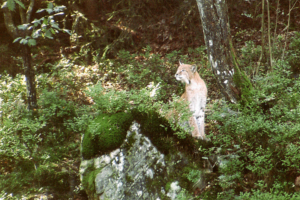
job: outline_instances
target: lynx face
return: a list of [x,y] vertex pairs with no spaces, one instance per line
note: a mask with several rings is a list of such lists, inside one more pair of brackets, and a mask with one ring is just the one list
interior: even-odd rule
[[180,62],[180,64],[175,75],[176,80],[180,81],[184,83],[189,84],[191,83],[191,79],[194,78],[194,75],[197,70],[196,66],[192,65],[182,64]]

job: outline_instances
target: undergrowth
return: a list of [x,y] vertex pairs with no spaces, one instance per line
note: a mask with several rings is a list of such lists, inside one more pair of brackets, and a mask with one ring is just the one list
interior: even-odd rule
[[[0,197],[7,198],[19,198],[23,195],[27,196],[44,193],[49,193],[63,197],[80,191],[78,169],[80,154],[80,142],[81,134],[86,133],[95,117],[103,115],[112,116],[116,113],[144,113],[143,118],[154,112],[159,118],[163,118],[169,109],[175,106],[177,98],[175,94],[181,93],[183,87],[176,83],[173,79],[179,57],[189,63],[190,57],[181,55],[177,52],[170,53],[166,58],[152,53],[150,48],[146,47],[144,52],[133,56],[142,58],[136,59],[126,51],[119,52],[120,58],[116,60],[104,59],[96,65],[83,67],[75,64],[70,60],[63,58],[55,64],[49,64],[49,73],[37,74],[37,86],[38,108],[29,112],[26,107],[26,88],[25,77],[17,74],[14,79],[7,74],[1,74],[1,91],[0,95],[1,101],[0,158],[0,190],[6,192]],[[195,54],[200,52],[203,56],[204,48],[189,51]],[[177,134],[182,138],[186,137],[186,132],[177,130]],[[91,135],[99,138],[101,134],[93,129]],[[77,187],[71,189],[69,183],[74,181]],[[205,72],[205,68],[201,68],[205,76],[212,77],[209,73]],[[175,122],[172,129],[178,130]],[[163,130],[167,128],[166,123],[164,127],[158,126]],[[199,63],[203,64],[205,61],[199,59]],[[173,87],[169,84],[174,82]],[[117,129],[120,125],[115,124]],[[125,126],[123,131],[129,127]],[[169,105],[170,100],[173,104]],[[133,66],[135,70],[131,70]],[[184,105],[180,106],[184,109]]]
[[208,117],[210,122],[214,128],[210,135],[208,136],[213,144],[211,148],[202,148],[202,152],[210,157],[215,156],[214,163],[219,166],[219,175],[215,182],[214,188],[219,191],[216,199],[295,199],[299,198],[299,194],[292,194],[294,191],[294,180],[300,173],[300,166],[294,163],[300,163],[300,127],[299,123],[300,119],[300,103],[299,92],[300,82],[299,78],[293,78],[291,68],[288,63],[281,61],[277,61],[274,66],[273,71],[265,75],[261,75],[254,77],[253,82],[254,87],[253,92],[252,102],[246,106],[242,104],[233,105],[229,106],[229,110],[226,114],[219,102],[214,105],[214,112]]
[[[200,64],[200,75],[208,84],[208,88],[214,88],[214,80],[204,58],[195,55],[204,55],[204,48],[190,49],[186,56],[177,51],[163,56],[153,53],[147,46],[142,53],[132,54],[125,51],[120,51],[116,60],[102,59],[94,66],[80,66],[65,58],[52,66],[49,74],[41,74],[37,75],[38,97],[38,109],[31,112],[26,109],[26,89],[24,77],[20,75],[13,78],[6,74],[1,75],[1,92],[0,167],[0,189],[6,193],[0,193],[4,198],[11,194],[18,199],[22,195],[48,192],[59,193],[70,190],[69,181],[75,173],[77,187],[79,183],[78,171],[80,138],[84,132],[94,138],[105,137],[104,131],[96,131],[102,128],[90,124],[100,118],[126,114],[126,128],[110,119],[115,129],[122,129],[122,134],[133,119],[145,124],[144,131],[165,154],[171,145],[178,145],[163,139],[162,132],[176,137],[176,141],[183,145],[193,145],[199,149],[201,157],[210,161],[217,171],[217,177],[211,180],[211,187],[206,188],[199,198],[230,199],[296,199],[300,196],[294,192],[293,182],[300,173],[299,165],[300,161],[300,101],[300,83],[293,59],[286,59],[290,62],[278,60],[274,64],[273,70],[266,74],[259,73],[252,77],[252,100],[245,104],[228,105],[221,101],[210,101],[211,106],[206,121],[210,145],[200,147],[189,141],[185,131],[179,129],[175,119],[168,122],[163,118],[175,107],[187,117],[191,113],[185,112],[187,106],[177,103],[178,97],[183,91],[183,86],[175,82],[174,74],[176,70],[178,59],[185,63]],[[193,182],[201,175],[196,169],[185,172],[186,179]],[[120,141],[110,141],[114,149],[119,145]],[[287,51],[288,55],[298,54],[295,50]],[[155,124],[157,119],[160,125],[147,132]],[[97,152],[109,150],[105,148]],[[194,148],[190,152],[195,153]],[[95,155],[88,155],[89,158]]]

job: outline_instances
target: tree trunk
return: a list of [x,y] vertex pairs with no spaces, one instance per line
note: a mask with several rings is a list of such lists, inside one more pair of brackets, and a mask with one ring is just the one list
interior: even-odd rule
[[[35,75],[34,71],[32,67],[31,58],[31,51],[28,45],[22,45],[20,44],[22,50],[23,66],[26,79],[27,94],[28,108],[30,110],[37,108],[36,89],[35,79]],[[11,10],[10,12],[6,6],[3,10],[5,26],[6,26],[7,30],[12,37],[14,39],[18,37],[23,36],[23,37],[29,34],[26,30],[24,31],[18,31],[18,30],[14,22]],[[19,11],[21,22],[22,24],[26,23],[30,23],[31,14],[33,10],[35,0],[30,0],[30,3],[26,12],[22,9],[24,8],[19,7]]]
[[35,75],[34,71],[32,67],[31,60],[31,51],[29,46],[25,45],[23,45],[22,49],[23,61],[23,65],[25,73],[26,80],[27,94],[28,109],[31,110],[37,108],[36,90],[35,79]]
[[239,97],[240,94],[238,90],[237,90],[233,81],[233,75],[239,69],[236,62],[231,40],[228,16],[227,6],[225,1],[211,0],[196,0],[200,14],[207,50],[208,57],[214,74],[217,79],[218,84],[223,94],[228,101],[235,103]]

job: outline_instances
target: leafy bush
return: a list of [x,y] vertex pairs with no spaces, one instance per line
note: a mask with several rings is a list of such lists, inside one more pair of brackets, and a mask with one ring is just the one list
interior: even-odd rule
[[300,194],[299,193],[289,194],[285,192],[281,192],[285,189],[283,188],[286,184],[284,182],[284,184],[276,182],[273,185],[269,192],[265,192],[266,186],[266,184],[262,181],[258,181],[257,185],[258,189],[252,189],[251,193],[249,192],[241,193],[240,196],[239,196],[234,199],[241,200],[255,200],[259,199],[264,200],[262,199],[287,200],[296,200],[300,198]]
[[152,49],[148,46],[143,49],[143,53],[135,54],[131,54],[130,52],[122,50],[118,52],[118,61],[110,64],[109,69],[107,65],[105,70],[108,71],[106,79],[114,81],[123,86],[126,90],[133,89],[141,89],[146,87],[149,83],[153,83],[153,85],[157,85],[159,83],[163,90],[161,90],[160,99],[167,99],[171,96],[172,92],[177,92],[178,88],[177,87],[173,88],[175,84],[178,85],[174,77],[175,71],[176,69],[171,64],[165,65],[161,55],[151,53]]
[[299,48],[300,42],[300,32],[296,32],[294,36],[291,39],[291,41],[289,45],[289,49],[286,54],[287,61],[291,67],[294,74],[295,75],[299,77],[300,71],[299,65],[300,59],[300,52]]
[[[167,141],[165,137],[173,137],[181,139],[181,143],[191,144],[192,142],[186,136],[189,134],[190,128],[182,129],[180,124],[185,124],[191,114],[187,108],[187,104],[184,102],[178,102],[178,98],[176,98],[169,104],[158,100],[160,90],[158,85],[150,85],[146,88],[127,91],[117,91],[113,89],[106,90],[99,84],[89,88],[87,92],[92,98],[95,103],[93,106],[99,116],[92,122],[83,142],[84,144],[83,150],[85,159],[95,155],[95,152],[111,150],[119,146],[126,135],[120,135],[120,143],[113,145],[111,145],[116,147],[110,148],[111,143],[107,142],[101,144],[101,150],[98,144],[100,141],[98,137],[107,137],[104,135],[114,134],[114,124],[119,124],[116,126],[121,127],[124,122],[127,128],[127,122],[130,123],[135,120],[141,124],[141,131],[150,138],[154,145],[161,151],[165,153],[169,153],[169,145],[173,145],[173,141]],[[176,107],[177,112],[172,115],[168,121],[165,117]],[[116,120],[122,120],[119,122],[114,122],[114,120],[109,118],[103,118],[103,116],[115,116],[117,117]],[[89,146],[99,148],[96,150],[91,150],[94,148],[85,148]],[[118,117],[122,112],[125,116]],[[106,143],[110,145],[105,146]],[[121,131],[126,131],[125,129]]]
[[[41,92],[39,90],[38,109],[32,112],[27,110],[26,105],[26,85],[23,76],[18,75],[13,79],[6,75],[1,75],[1,91],[0,95],[1,101],[0,108],[1,112],[0,147],[0,166],[0,190],[4,191],[8,194],[12,193],[16,196],[30,192],[34,192],[40,189],[60,191],[69,187],[68,182],[65,181],[74,170],[63,171],[61,165],[70,165],[63,162],[63,158],[70,157],[70,152],[78,156],[79,150],[78,145],[73,141],[74,137],[66,124],[75,116],[75,107],[72,101],[67,101],[65,90],[60,86],[51,91],[46,86]],[[55,164],[60,161],[60,165]]]
[[253,101],[247,106],[235,105],[230,108],[235,109],[239,112],[228,112],[225,116],[223,109],[217,104],[215,104],[214,111],[209,117],[210,121],[214,124],[216,132],[209,135],[211,139],[213,147],[208,148],[203,151],[205,154],[218,155],[215,162],[219,163],[219,172],[222,174],[218,177],[216,187],[220,186],[223,191],[219,193],[218,199],[224,199],[224,196],[232,198],[245,188],[254,188],[260,181],[264,182],[265,186],[263,190],[255,190],[251,193],[246,193],[242,195],[240,199],[270,199],[280,193],[277,199],[287,199],[293,197],[287,193],[293,191],[292,183],[297,175],[300,171],[299,161],[300,139],[300,127],[299,123],[300,119],[300,102],[299,93],[300,79],[294,79],[291,74],[290,66],[285,62],[279,61],[275,64],[273,71],[264,76],[258,76],[254,78]]

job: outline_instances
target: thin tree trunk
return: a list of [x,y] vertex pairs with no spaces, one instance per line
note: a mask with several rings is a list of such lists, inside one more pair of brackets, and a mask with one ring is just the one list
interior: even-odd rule
[[267,1],[267,5],[268,19],[268,35],[269,51],[270,67],[271,72],[273,69],[272,50],[271,36],[270,23],[270,11],[269,4],[269,0],[265,0]]
[[32,67],[31,58],[31,52],[30,47],[26,45],[22,45],[23,65],[26,79],[27,95],[28,109],[31,110],[38,108],[37,107],[36,90],[35,79],[35,75],[34,71]]
[[235,103],[239,97],[239,91],[237,90],[233,81],[233,75],[238,69],[237,63],[235,59],[235,56],[231,40],[229,25],[227,6],[225,1],[207,0],[196,0],[200,14],[207,50],[208,57],[214,74],[217,78],[217,81],[222,93],[228,101]]
[[[35,79],[35,75],[34,71],[32,67],[31,58],[31,51],[28,45],[20,45],[22,50],[23,66],[26,79],[27,94],[28,108],[30,110],[37,108],[36,90]],[[7,9],[9,8],[3,8],[4,18],[5,25],[9,33],[14,39],[18,37],[23,36],[23,37],[29,34],[27,30],[22,31],[18,31],[18,30],[15,24],[12,16],[12,12]],[[26,23],[30,23],[30,20],[34,5],[35,1],[36,0],[30,0],[30,2],[26,12],[26,14],[23,8],[19,7],[19,13],[21,21],[22,24]]]
[[264,5],[264,1],[266,0],[262,0],[262,15],[261,34],[262,34],[261,37],[261,45],[262,49],[261,54],[259,60],[257,64],[256,72],[254,73],[258,74],[258,71],[262,60],[264,56],[265,48],[264,49],[265,43],[265,32],[264,25],[265,27],[264,20],[264,9],[265,11]]
[[286,29],[285,40],[285,42],[283,50],[282,57],[281,59],[283,60],[285,55],[286,46],[287,46],[288,35],[290,24],[290,18],[291,12],[294,8],[296,4],[298,1],[299,0],[296,0],[293,6],[291,8],[291,0],[289,0],[289,8],[288,19],[288,23],[285,29]]
[[279,1],[281,0],[277,0],[276,16],[275,26],[274,30],[273,43],[273,47],[274,49],[275,42],[277,35],[277,27],[278,21],[279,7],[280,6]]

